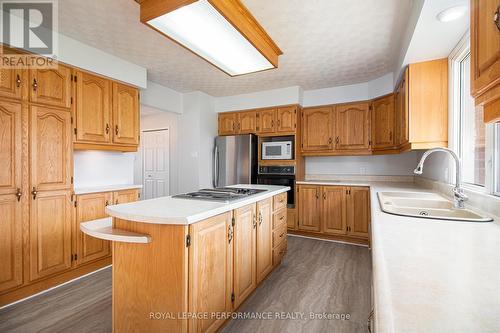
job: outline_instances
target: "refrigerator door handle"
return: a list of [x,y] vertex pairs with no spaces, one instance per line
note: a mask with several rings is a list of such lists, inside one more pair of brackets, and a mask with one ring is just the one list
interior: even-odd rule
[[214,155],[213,174],[213,184],[214,188],[217,188],[218,187],[219,179],[218,180],[219,172],[219,156],[218,147],[219,146],[215,145],[214,150]]

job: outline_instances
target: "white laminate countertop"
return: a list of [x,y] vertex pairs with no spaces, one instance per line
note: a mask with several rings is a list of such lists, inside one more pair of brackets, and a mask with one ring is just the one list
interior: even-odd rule
[[429,191],[411,183],[383,182],[357,182],[305,181],[296,183],[324,185],[370,186],[372,220],[371,224],[375,322],[375,332],[381,333],[392,332],[440,332],[500,332],[500,221],[497,217],[494,222],[480,223],[423,219],[391,215],[381,211],[377,195],[378,191]]
[[211,201],[195,200],[169,197],[164,197],[111,206],[106,207],[106,211],[110,216],[131,221],[147,223],[160,224],[188,225],[244,206],[273,196],[287,191],[291,188],[285,186],[263,185],[235,185],[234,187],[261,189],[267,190],[266,191],[246,198],[226,203]]
[[108,185],[104,186],[88,187],[83,187],[75,188],[74,191],[76,195],[77,195],[106,192],[118,191],[132,189],[141,189],[143,185],[128,184],[124,185]]

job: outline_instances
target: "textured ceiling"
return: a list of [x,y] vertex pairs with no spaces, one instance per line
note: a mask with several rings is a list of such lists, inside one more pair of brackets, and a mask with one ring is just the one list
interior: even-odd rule
[[225,96],[291,86],[300,86],[307,90],[364,82],[388,73],[396,60],[412,0],[242,0],[245,4],[285,54],[279,58],[279,69],[232,78],[173,42],[139,22],[139,6],[134,0],[65,0],[59,2],[59,32],[148,69],[148,79],[180,92],[201,91],[214,96]]

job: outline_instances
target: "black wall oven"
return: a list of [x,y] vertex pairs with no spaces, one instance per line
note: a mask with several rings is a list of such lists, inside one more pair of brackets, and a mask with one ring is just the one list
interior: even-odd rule
[[289,208],[295,208],[295,193],[294,189],[295,185],[295,168],[292,166],[259,166],[257,178],[257,183],[265,185],[274,185],[287,186],[291,188],[288,192],[287,199],[287,203]]

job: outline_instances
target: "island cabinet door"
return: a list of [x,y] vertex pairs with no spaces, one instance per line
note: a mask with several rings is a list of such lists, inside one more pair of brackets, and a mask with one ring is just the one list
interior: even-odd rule
[[256,229],[257,225],[256,212],[256,205],[252,204],[238,209],[234,211],[234,217],[235,221],[234,230],[234,257],[233,261],[234,265],[234,299],[233,308],[237,308],[251,293],[255,289],[257,284],[256,277]]
[[257,203],[258,224],[257,227],[257,266],[257,283],[260,283],[271,271],[273,267],[272,254],[272,211],[273,197],[268,199],[264,200]]
[[[232,255],[233,251],[231,213],[228,212],[191,225],[190,227],[191,243],[189,250],[189,312],[198,314],[207,313],[226,313],[231,311],[232,275]],[[208,319],[192,319],[189,323],[189,332],[216,332],[224,322],[224,318],[218,319],[209,315]]]

